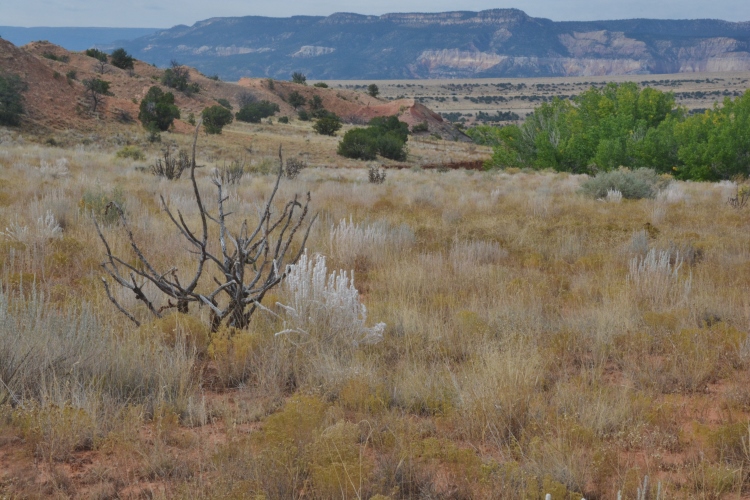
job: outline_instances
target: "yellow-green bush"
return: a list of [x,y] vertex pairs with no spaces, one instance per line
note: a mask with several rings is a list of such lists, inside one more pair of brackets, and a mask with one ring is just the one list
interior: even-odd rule
[[125,146],[115,153],[116,158],[129,158],[135,160],[144,160],[145,156],[141,149],[136,146],[129,145]]
[[85,411],[68,405],[63,406],[31,404],[26,407],[18,409],[13,413],[12,422],[20,431],[27,444],[36,457],[43,460],[54,461],[67,460],[74,451],[93,449],[97,438],[97,432],[95,419]]

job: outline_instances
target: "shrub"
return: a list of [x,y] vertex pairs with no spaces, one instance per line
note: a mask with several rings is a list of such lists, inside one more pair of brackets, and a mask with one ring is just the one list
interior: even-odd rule
[[223,98],[218,98],[220,99],[217,99],[218,104],[229,110],[232,110],[233,108],[231,104],[227,99]]
[[313,126],[313,129],[319,134],[323,135],[334,136],[339,129],[341,129],[342,125],[341,120],[337,116],[333,114],[329,114],[328,116],[325,116],[318,119]]
[[376,166],[371,165],[368,169],[368,182],[376,184],[381,184],[385,182],[386,177],[386,173],[385,169],[381,169]]
[[310,116],[308,112],[307,111],[303,109],[298,112],[298,119],[302,121],[308,121],[310,120]]
[[183,171],[190,167],[190,159],[186,151],[180,150],[176,156],[171,156],[171,150],[168,146],[164,152],[163,159],[157,158],[155,163],[150,166],[150,170],[154,175],[165,178],[169,180],[174,180],[179,179]]
[[[107,205],[111,212],[115,212],[124,227],[137,260],[115,256],[111,251],[112,247],[98,225],[96,229],[106,252],[106,262],[102,267],[115,283],[136,295],[137,299],[145,304],[154,317],[162,317],[153,302],[142,290],[135,277],[158,285],[153,292],[161,295],[157,304],[166,302],[166,309],[175,308],[180,313],[189,314],[190,304],[210,307],[210,331],[215,332],[223,326],[241,329],[248,327],[252,316],[267,293],[282,281],[286,274],[284,263],[295,263],[305,245],[310,228],[300,230],[309,214],[309,196],[302,204],[296,195],[286,204],[281,214],[271,208],[282,176],[280,167],[272,191],[261,210],[254,230],[243,223],[236,232],[227,227],[228,212],[225,205],[230,196],[225,196],[224,186],[215,172],[210,179],[217,189],[218,215],[210,215],[201,197],[195,174],[196,163],[194,152],[190,161],[190,180],[202,224],[200,229],[187,229],[181,211],[175,215],[166,203],[161,204],[169,218],[193,249],[189,253],[196,266],[194,274],[178,276],[176,268],[160,270],[145,257],[142,247],[134,237],[126,216],[117,204]],[[138,326],[142,323],[111,294],[105,280],[107,296],[117,309]],[[206,281],[206,272],[223,277],[224,282],[213,279],[218,286],[209,294],[197,285]],[[210,234],[219,240],[209,245],[209,221],[218,227]],[[227,294],[231,301],[218,300],[219,294]],[[234,246],[231,256],[227,251],[227,242]],[[217,269],[208,272],[206,264]],[[122,279],[123,274],[131,276],[131,280]],[[196,130],[194,145],[198,135]]]
[[296,72],[292,73],[292,82],[298,84],[306,85],[306,76],[303,74],[299,72]]
[[338,145],[337,154],[348,158],[366,160],[375,160],[377,153],[377,138],[371,134],[369,130],[361,128],[356,128],[348,131],[344,134],[343,138]]
[[306,98],[296,91],[292,91],[287,98],[287,102],[296,109],[301,106],[305,105],[306,101]]
[[171,63],[171,68],[166,69],[161,79],[161,83],[169,88],[173,88],[186,94],[189,95],[200,92],[200,86],[196,83],[191,83],[188,68],[183,66],[177,61],[173,60]]
[[85,190],[78,206],[84,213],[93,215],[98,221],[107,224],[114,224],[118,222],[118,214],[113,210],[107,210],[108,204],[112,201],[116,202],[121,208],[125,209],[125,203],[124,194],[121,188],[117,187],[108,192],[104,192],[100,187],[94,190]]
[[367,89],[367,93],[372,97],[374,97],[374,98],[378,96],[380,92],[378,86],[375,84],[370,84]]
[[20,122],[20,118],[24,111],[22,100],[22,92],[26,89],[26,85],[22,81],[18,75],[10,74],[0,74],[0,125],[17,126]]
[[233,121],[232,113],[226,108],[220,105],[216,105],[204,109],[202,112],[203,124],[207,134],[221,134],[223,127],[229,124]]
[[307,167],[307,165],[304,161],[293,158],[289,158],[286,162],[286,166],[284,172],[287,178],[292,179],[296,178],[303,169]]
[[226,162],[221,168],[215,168],[213,175],[224,184],[238,184],[245,173],[245,166],[244,162],[237,160],[233,160],[227,166]]
[[660,189],[664,187],[669,181],[659,176],[654,170],[643,168],[632,170],[625,168],[607,172],[602,172],[582,183],[582,191],[587,195],[597,199],[607,197],[609,191],[619,191],[624,199],[654,198]]
[[77,71],[73,69],[70,70],[66,72],[66,77],[69,81],[72,80],[76,80],[77,78]]
[[420,123],[413,126],[412,127],[411,132],[414,133],[427,132],[429,131],[428,124],[426,121]]
[[136,146],[125,146],[117,152],[115,156],[118,158],[129,158],[135,160],[144,160],[145,157],[141,149]]
[[41,246],[47,243],[48,240],[61,237],[63,230],[50,210],[44,216],[37,218],[36,224],[32,226],[23,226],[16,220],[12,221],[5,231],[0,232],[0,236],[2,236],[6,239],[29,246]]
[[289,117],[287,116],[282,116],[278,118],[278,122],[280,123],[287,124],[289,123]]
[[380,155],[386,158],[398,161],[402,161],[406,160],[408,152],[403,141],[401,139],[395,132],[390,132],[378,136],[376,143],[378,152]]
[[272,116],[280,110],[279,105],[265,100],[261,101],[255,102],[249,102],[241,106],[240,110],[235,115],[237,120],[250,123],[259,123],[264,118]]
[[69,56],[65,55],[59,56],[53,53],[47,52],[46,52],[42,54],[42,56],[47,59],[60,62],[67,63],[69,62]]
[[162,131],[166,131],[172,124],[175,119],[180,118],[180,111],[174,103],[174,95],[170,92],[165,93],[158,86],[152,86],[140,104],[140,108],[139,119],[147,130]]
[[90,48],[85,51],[85,55],[96,59],[100,61],[107,62],[108,58],[108,55],[104,52],[98,49],[94,48]]
[[407,124],[399,120],[397,116],[391,116],[387,117],[375,117],[367,124],[380,135],[383,135],[388,133],[392,133],[404,143],[408,140],[409,129]]
[[129,54],[128,54],[124,48],[118,48],[112,52],[110,61],[112,65],[118,68],[123,69],[134,69],[134,58]]
[[327,84],[324,82],[318,82],[312,85],[315,87],[322,88],[329,88],[328,84]]
[[[318,95],[313,95],[309,103],[309,107],[311,114],[317,118],[322,116],[327,113],[324,108],[322,98]],[[318,113],[322,113],[319,117]]]
[[338,154],[350,158],[368,160],[373,160],[379,154],[384,157],[398,161],[404,161],[407,156],[406,142],[408,135],[408,125],[399,121],[396,116],[376,118],[370,121],[370,126],[365,129],[354,129],[347,131],[339,145]]
[[101,103],[104,96],[113,95],[109,90],[111,83],[97,78],[92,79],[87,79],[82,81],[83,85],[91,99],[93,105],[91,111],[95,113],[99,103]]

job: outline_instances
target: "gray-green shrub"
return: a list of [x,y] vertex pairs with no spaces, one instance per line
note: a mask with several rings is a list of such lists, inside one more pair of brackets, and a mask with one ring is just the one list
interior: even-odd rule
[[643,168],[632,170],[625,168],[622,168],[607,172],[601,172],[584,182],[581,187],[583,194],[597,199],[606,197],[609,190],[615,190],[622,193],[623,198],[630,199],[654,198],[660,189],[665,188],[669,181],[651,169]]

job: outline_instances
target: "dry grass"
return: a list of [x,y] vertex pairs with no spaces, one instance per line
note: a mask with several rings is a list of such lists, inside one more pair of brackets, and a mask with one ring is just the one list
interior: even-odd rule
[[[733,186],[675,183],[655,199],[604,203],[579,194],[580,177],[549,173],[392,170],[382,185],[368,184],[366,169],[330,169],[314,163],[280,188],[279,201],[309,190],[320,218],[308,241],[309,254],[326,254],[327,276],[335,270],[353,271],[357,295],[344,282],[337,291],[366,305],[366,317],[350,303],[345,314],[321,296],[304,306],[305,295],[283,286],[268,296],[246,332],[228,329],[209,334],[205,307],[155,320],[131,296],[115,292],[144,324],[135,329],[107,300],[100,285],[102,250],[90,216],[99,217],[115,253],[133,258],[122,229],[102,212],[107,200],[117,198],[124,206],[136,237],[156,267],[190,273],[191,255],[160,207],[159,194],[191,224],[197,223],[188,180],[169,181],[151,176],[140,162],[113,156],[118,149],[53,149],[13,142],[0,150],[0,317],[0,496],[194,497],[437,498],[596,498],[634,497],[645,474],[671,498],[729,497],[750,491],[747,422],[750,411],[750,309],[747,298],[750,260],[747,212],[726,205]],[[227,205],[237,226],[245,216],[252,222],[274,178],[253,169],[229,189]],[[232,144],[207,146],[198,162],[215,166]],[[216,206],[207,168],[200,171],[199,185],[210,208]],[[386,324],[381,341],[361,342],[362,332],[381,322]],[[252,167],[273,156],[260,145],[247,161]],[[295,307],[297,323],[277,303]],[[294,326],[302,335],[275,334]]]

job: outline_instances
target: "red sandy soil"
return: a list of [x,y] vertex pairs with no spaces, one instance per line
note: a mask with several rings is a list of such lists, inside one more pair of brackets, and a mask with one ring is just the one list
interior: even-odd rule
[[[142,424],[137,436],[125,442],[115,441],[114,445],[105,445],[94,451],[76,451],[65,461],[42,461],[35,458],[28,444],[11,430],[0,431],[0,488],[22,493],[20,497],[133,498],[150,498],[157,494],[169,497],[175,494],[176,487],[186,479],[179,474],[169,477],[159,477],[150,472],[147,464],[155,449],[182,467],[192,467],[196,469],[182,474],[196,473],[201,463],[206,464],[215,451],[229,440],[252,434],[262,428],[262,423],[255,422],[235,424],[218,419],[204,426],[191,428],[181,426],[159,436],[158,424]],[[687,396],[668,395],[662,398],[661,404],[681,409],[679,420],[673,423],[680,429],[680,442],[671,447],[647,442],[660,437],[643,433],[642,446],[632,446],[618,450],[618,466],[623,470],[637,467],[651,472],[651,484],[667,480],[673,485],[684,485],[683,494],[690,491],[691,471],[694,464],[700,461],[707,429],[747,419],[747,414],[722,407],[723,394],[731,387],[721,383],[710,385],[704,393]],[[239,411],[254,399],[251,391],[225,391],[206,393],[209,408],[216,404]],[[454,487],[452,475],[438,466],[434,476],[436,492],[448,494]],[[202,478],[203,483],[209,485],[221,471],[207,471]],[[721,498],[744,499],[750,496],[729,493]],[[441,429],[449,434],[451,429]]]
[[[165,91],[171,90],[158,83],[164,71],[137,60],[132,72],[108,65],[102,75],[97,60],[80,52],[71,52],[48,42],[33,42],[20,48],[5,40],[0,39],[0,72],[18,74],[28,86],[24,94],[25,115],[22,123],[26,130],[41,133],[52,130],[94,131],[102,126],[102,122],[116,124],[126,116],[137,120],[140,101],[151,86],[158,85]],[[180,92],[174,92],[176,103],[181,111],[182,120],[175,120],[175,132],[192,133],[193,127],[184,121],[191,112],[197,117],[205,107],[216,105],[219,98],[228,99],[237,110],[240,95],[250,92],[256,99],[274,102],[280,106],[282,116],[296,116],[296,111],[284,101],[295,90],[310,100],[314,94],[321,96],[325,108],[343,118],[346,122],[364,124],[374,117],[398,115],[400,120],[411,126],[426,122],[430,131],[423,134],[435,133],[445,138],[468,140],[466,136],[429,109],[413,100],[384,101],[360,92],[306,86],[276,80],[271,90],[268,79],[243,79],[237,84],[218,81],[209,78],[194,69],[189,69],[191,81],[200,84],[201,92],[189,97]],[[91,101],[84,88],[82,80],[97,78],[110,82],[110,92],[114,95],[105,97],[95,113],[91,112]],[[53,60],[45,55],[61,59],[67,58],[67,62]],[[72,71],[76,72],[74,79],[66,76]]]

